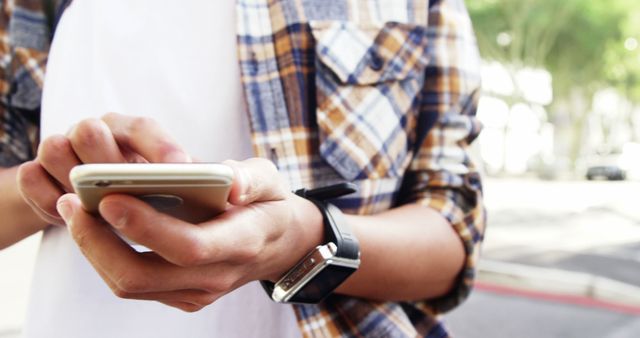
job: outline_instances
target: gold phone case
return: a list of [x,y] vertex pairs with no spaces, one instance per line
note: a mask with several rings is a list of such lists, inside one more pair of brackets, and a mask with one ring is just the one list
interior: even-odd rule
[[123,163],[119,164],[87,164],[76,166],[70,173],[70,180],[84,207],[89,212],[98,213],[98,206],[103,197],[110,194],[127,194],[135,196],[145,201],[160,211],[191,223],[199,223],[212,218],[225,210],[230,189],[233,178],[233,170],[226,165],[213,163],[147,164],[138,164]]

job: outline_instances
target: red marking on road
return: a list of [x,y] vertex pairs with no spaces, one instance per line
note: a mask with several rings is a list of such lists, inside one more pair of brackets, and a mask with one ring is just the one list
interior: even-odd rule
[[640,306],[631,305],[593,299],[585,296],[568,295],[531,290],[515,288],[480,282],[475,282],[475,289],[498,294],[523,297],[554,302],[583,306],[587,307],[604,309],[627,314],[640,315]]

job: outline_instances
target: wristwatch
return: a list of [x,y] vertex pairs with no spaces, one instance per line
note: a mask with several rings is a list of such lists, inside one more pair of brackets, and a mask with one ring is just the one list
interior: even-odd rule
[[310,190],[304,189],[296,190],[296,194],[313,202],[321,212],[323,217],[325,244],[318,246],[309,253],[280,279],[275,283],[267,281],[261,281],[262,286],[271,298],[276,302],[287,303],[315,304],[320,302],[348,278],[360,266],[360,253],[358,241],[352,233],[340,209],[326,200],[336,198],[356,191],[355,185],[350,183],[342,183]]

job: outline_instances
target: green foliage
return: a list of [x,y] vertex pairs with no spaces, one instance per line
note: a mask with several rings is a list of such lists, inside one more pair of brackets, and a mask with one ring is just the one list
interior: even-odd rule
[[[640,7],[631,0],[468,0],[467,5],[474,24],[479,45],[483,57],[504,62],[516,66],[529,66],[545,68],[553,74],[555,97],[566,97],[578,85],[581,90],[591,93],[600,88],[608,86],[618,86],[635,99],[640,100],[640,48],[630,51],[624,48],[624,41],[629,37],[636,37],[640,42]],[[499,45],[497,37],[501,34],[510,38],[510,44]]]

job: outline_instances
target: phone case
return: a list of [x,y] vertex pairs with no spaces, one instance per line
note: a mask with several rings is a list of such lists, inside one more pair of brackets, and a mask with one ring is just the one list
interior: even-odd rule
[[135,196],[143,200],[162,212],[192,223],[199,223],[212,218],[225,210],[230,189],[233,178],[233,170],[226,165],[214,163],[142,164],[120,163],[122,164],[86,164],[77,166],[70,172],[70,179],[74,189],[80,198],[85,209],[90,212],[97,213],[99,204],[103,197],[110,194],[127,194]]

